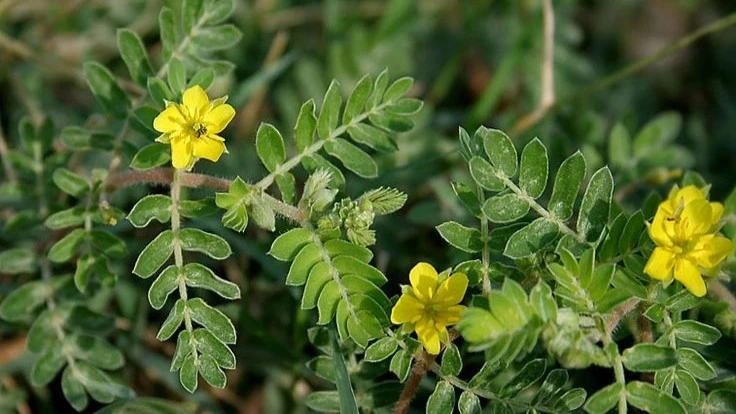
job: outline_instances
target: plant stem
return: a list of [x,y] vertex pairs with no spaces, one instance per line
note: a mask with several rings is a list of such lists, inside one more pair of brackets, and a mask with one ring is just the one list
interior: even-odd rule
[[549,109],[555,104],[554,81],[554,34],[555,30],[554,11],[551,0],[542,0],[543,20],[543,52],[540,79],[541,88],[540,99],[538,104],[534,111],[522,117],[513,127],[514,135],[520,130],[526,130],[528,126],[536,124],[540,119],[544,117]]
[[306,220],[301,223],[302,227],[311,233],[312,242],[316,245],[320,252],[322,259],[328,266],[332,279],[337,285],[342,300],[346,302],[348,311],[350,315],[350,317],[357,318],[357,316],[354,305],[350,302],[349,293],[341,282],[340,272],[334,267],[331,258],[323,243],[315,229],[309,221]]
[[[626,382],[622,360],[622,359],[617,347],[616,348],[616,354],[610,361],[611,365],[613,366],[616,382],[622,386],[618,396],[618,414],[627,414]],[[603,319],[602,317],[597,318],[597,326],[602,336],[602,340],[605,348],[616,345],[611,336],[611,332],[607,323]],[[631,299],[618,307],[621,308],[626,308],[629,306],[621,306],[631,301]],[[636,306],[633,304],[632,308]]]
[[[488,220],[485,214],[481,214],[480,222],[481,238],[483,245],[481,256],[482,289],[482,293],[487,296],[491,291],[491,286],[489,274],[490,251],[488,243],[489,241]],[[484,191],[478,184],[476,189],[479,199],[484,200]]]
[[393,414],[404,414],[408,412],[412,400],[419,386],[422,379],[430,368],[436,357],[436,355],[429,355],[424,349],[420,349],[411,370],[409,377],[406,382],[399,398],[395,406],[394,407]]
[[[181,225],[180,220],[179,206],[181,199],[181,176],[183,171],[179,169],[175,169],[173,173],[173,179],[171,183],[171,191],[170,193],[172,202],[171,211],[171,228],[173,235],[173,249],[175,264],[178,275],[178,288],[180,297],[185,303],[188,299],[188,295],[185,281],[183,277],[183,256],[179,234]],[[183,311],[185,327],[187,331],[191,334],[193,330],[192,323],[187,307],[185,306]]]
[[349,127],[358,124],[366,119],[371,115],[378,112],[392,102],[386,102],[373,108],[369,111],[358,115],[351,119],[349,123],[341,126],[331,131],[329,136],[324,139],[319,139],[311,145],[307,147],[300,153],[280,165],[273,171],[256,183],[255,186],[265,190],[273,183],[276,177],[289,171],[298,165],[303,158],[317,152],[324,146],[326,142],[333,140],[347,132]]
[[637,298],[632,298],[620,304],[613,310],[605,323],[605,335],[609,337],[618,325],[623,318],[629,313],[634,310],[641,301],[641,299]]
[[[171,185],[172,183],[175,169],[169,168],[156,168],[149,170],[141,171],[133,170],[127,171],[110,176],[107,181],[107,188],[111,190],[132,185],[145,184],[152,184]],[[232,181],[227,179],[210,176],[205,174],[182,172],[179,177],[181,187],[198,188],[208,188],[218,191],[228,191]],[[305,214],[297,207],[281,201],[263,191],[261,194],[263,201],[277,213],[285,217],[298,223],[303,223],[306,219]]]
[[544,112],[530,122],[524,122],[524,117],[511,129],[511,135],[518,135],[526,131],[534,126],[550,113],[560,107],[572,102],[586,98],[593,94],[610,87],[643,70],[664,58],[684,49],[703,37],[726,29],[736,24],[736,12],[724,17],[702,27],[654,53],[646,57],[634,62],[615,72],[568,96],[558,100],[548,106]]
[[676,337],[675,336],[671,329],[673,326],[673,322],[669,311],[665,309],[663,312],[663,321],[665,326],[669,332],[668,338],[670,347],[674,349],[677,349]]
[[565,222],[556,217],[539,204],[531,197],[527,195],[525,191],[521,190],[515,183],[503,174],[497,173],[496,177],[503,181],[504,185],[521,198],[536,212],[543,218],[556,224],[562,233],[570,236],[580,243],[587,243],[583,236],[570,228]]

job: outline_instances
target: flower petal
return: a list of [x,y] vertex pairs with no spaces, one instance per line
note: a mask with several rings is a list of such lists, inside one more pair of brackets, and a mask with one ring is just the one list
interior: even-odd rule
[[696,265],[689,260],[685,259],[680,259],[675,262],[674,271],[674,278],[684,285],[692,294],[698,297],[704,296],[707,290],[701,274]]
[[433,300],[434,303],[445,305],[454,305],[463,300],[468,284],[468,277],[463,273],[455,273],[441,283],[437,290]]
[[690,252],[688,252],[688,257],[695,261],[697,265],[705,269],[710,269],[715,267],[730,254],[733,248],[733,243],[728,239],[722,236],[709,234],[699,238]]
[[409,322],[414,323],[418,321],[422,317],[424,309],[424,305],[411,294],[403,294],[399,299],[392,309],[391,316],[391,322],[395,324],[401,324]]
[[225,150],[225,145],[221,141],[206,137],[193,140],[193,156],[200,158],[204,158],[214,162],[218,161],[220,157]]
[[704,199],[699,199],[686,204],[682,212],[679,233],[679,237],[685,240],[693,238],[695,236],[704,234],[709,231],[712,226],[712,210],[709,202]]
[[198,119],[203,109],[209,105],[209,98],[203,89],[199,85],[195,85],[184,92],[182,98],[183,106],[188,110],[190,117]]
[[208,132],[216,134],[222,131],[229,123],[233,118],[235,114],[235,110],[230,104],[222,104],[212,108],[204,114],[202,120],[207,126]]
[[192,160],[192,153],[193,151],[190,139],[179,137],[171,140],[171,144],[172,164],[174,168],[181,169],[188,167]]
[[670,279],[675,260],[675,255],[666,249],[661,247],[656,247],[653,252],[644,268],[644,272],[653,278],[660,280],[665,280]]
[[689,185],[679,189],[676,187],[673,188],[664,204],[672,212],[676,211],[680,206],[684,206],[696,200],[704,200],[706,195],[704,190],[693,185]]
[[710,203],[711,209],[711,223],[713,226],[717,226],[722,216],[724,211],[724,207],[723,204],[716,202],[712,202]]
[[414,294],[421,302],[427,302],[433,298],[437,286],[438,276],[436,269],[431,265],[425,262],[420,262],[411,269],[410,274],[410,279]]
[[670,236],[667,231],[666,226],[668,214],[662,206],[659,206],[652,223],[648,227],[648,233],[651,239],[659,246],[670,246],[673,244]]
[[436,329],[432,320],[428,318],[424,318],[417,322],[415,329],[419,339],[428,353],[434,355],[439,354],[440,348],[440,339],[438,330]]
[[465,306],[461,305],[455,305],[443,309],[439,311],[435,317],[435,322],[437,327],[442,326],[444,327],[456,324],[460,319],[461,313],[465,310]]
[[172,133],[181,130],[186,122],[176,105],[170,105],[159,114],[153,121],[153,126],[156,131],[164,133]]

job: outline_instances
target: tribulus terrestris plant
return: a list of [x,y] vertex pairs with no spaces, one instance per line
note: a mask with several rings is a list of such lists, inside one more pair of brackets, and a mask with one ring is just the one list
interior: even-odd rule
[[[404,51],[407,37],[398,29],[415,7],[401,1],[387,1],[376,28],[354,28],[330,50],[329,69],[285,50],[285,31],[279,32],[262,70],[244,81],[236,81],[250,70],[233,50],[250,34],[233,0],[189,0],[146,5],[159,15],[139,33],[132,27],[118,29],[115,53],[128,72],[116,71],[117,56],[85,62],[80,73],[100,111],[92,114],[41,113],[33,98],[4,121],[9,131],[0,141],[3,164],[0,271],[0,343],[18,358],[0,363],[0,410],[55,411],[65,404],[80,412],[224,412],[249,406],[244,396],[261,395],[260,411],[481,413],[734,412],[736,403],[730,348],[734,341],[733,247],[736,191],[722,201],[711,184],[693,170],[695,152],[675,142],[684,119],[676,112],[661,113],[640,127],[625,118],[599,128],[603,137],[561,145],[555,140],[569,115],[551,116],[558,108],[605,88],[705,35],[736,23],[731,14],[568,98],[556,99],[554,78],[555,19],[552,1],[512,6],[535,12],[542,22],[527,30],[542,42],[537,109],[524,115],[499,108],[502,117],[481,127],[477,113],[494,109],[521,56],[502,62],[494,80],[453,137],[431,145],[442,122],[440,101],[450,84],[418,84],[392,53]],[[296,88],[284,81],[274,93],[277,117],[259,110],[271,84],[293,67]],[[333,31],[346,6],[328,0],[319,15]],[[424,175],[422,164],[452,164],[447,173]],[[402,159],[417,157],[412,147],[434,155],[401,169]],[[0,32],[0,46],[25,47]],[[458,59],[441,74],[448,79],[460,68]],[[15,88],[28,81],[10,76]],[[323,73],[341,78],[326,83]]]

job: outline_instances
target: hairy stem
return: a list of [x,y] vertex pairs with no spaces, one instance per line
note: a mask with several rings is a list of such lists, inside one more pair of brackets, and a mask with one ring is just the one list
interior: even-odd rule
[[605,327],[604,331],[606,336],[610,337],[613,332],[623,318],[636,308],[641,301],[641,299],[637,298],[632,298],[622,303],[615,307],[608,318],[605,322]]
[[394,407],[393,414],[404,414],[408,412],[412,400],[417,391],[421,381],[431,367],[437,355],[432,355],[421,349],[416,357],[409,376],[405,384],[401,394],[395,406]]
[[[149,170],[141,171],[131,170],[112,175],[107,179],[107,189],[112,190],[133,185],[150,184],[171,185],[173,180],[175,170],[171,168],[156,168]],[[190,173],[181,171],[179,177],[179,183],[181,187],[198,188],[208,188],[216,191],[227,192],[232,182],[232,180],[197,173]],[[301,224],[306,220],[305,214],[298,208],[294,206],[283,202],[268,194],[264,191],[261,196],[265,203],[275,212],[280,215]]]

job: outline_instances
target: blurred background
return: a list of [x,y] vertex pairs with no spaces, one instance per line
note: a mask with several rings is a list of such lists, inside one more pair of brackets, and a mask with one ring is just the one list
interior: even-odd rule
[[[480,125],[506,130],[520,147],[536,136],[551,148],[552,167],[580,147],[587,159],[589,172],[609,163],[617,180],[617,199],[623,207],[640,206],[650,190],[666,191],[684,171],[696,170],[712,185],[711,197],[721,201],[733,190],[736,168],[736,29],[731,27],[712,33],[635,73],[600,81],[676,42],[696,30],[736,12],[734,0],[554,0],[554,90],[556,102],[537,123],[524,122],[538,107],[542,93],[544,34],[542,0],[323,0],[237,0],[232,22],[244,33],[238,44],[220,55],[235,65],[210,88],[210,96],[228,95],[238,114],[225,134],[230,154],[217,164],[199,163],[196,168],[219,176],[259,179],[264,173],[252,147],[260,121],[272,122],[289,137],[301,104],[312,97],[319,102],[331,79],[338,79],[347,95],[358,78],[388,69],[392,78],[409,75],[417,80],[410,94],[426,101],[415,130],[400,136],[398,152],[379,156],[380,179],[368,181],[351,175],[344,196],[357,196],[367,189],[387,184],[408,193],[408,203],[399,213],[377,220],[376,265],[388,275],[390,293],[396,293],[414,262],[427,261],[442,269],[467,259],[462,253],[448,249],[433,227],[442,222],[471,220],[452,192],[451,181],[466,181],[466,167],[458,151],[457,132],[460,125],[471,132]],[[141,35],[156,67],[159,48],[158,12],[163,4],[178,11],[179,0],[0,0],[0,124],[9,148],[19,145],[18,124],[22,115],[38,121],[49,116],[58,130],[65,126],[95,124],[97,105],[82,76],[82,63],[89,59],[101,61],[123,81],[128,75],[117,49],[116,28],[127,27]],[[252,226],[245,234],[225,233],[235,253],[218,272],[241,284],[244,300],[225,305],[241,333],[237,347],[238,369],[231,372],[227,390],[201,389],[191,398],[210,412],[294,412],[307,391],[323,385],[304,365],[315,353],[304,336],[313,314],[298,310],[298,295],[283,284],[286,267],[265,255],[273,236]],[[127,236],[131,253],[115,288],[94,296],[116,319],[115,343],[126,352],[126,366],[119,375],[140,394],[179,400],[187,397],[167,367],[172,344],[155,341],[155,330],[166,313],[150,310],[144,296],[148,283],[129,274],[136,253],[156,228],[136,233],[128,224],[120,224],[119,233]],[[47,391],[30,389],[17,374],[28,368],[32,357],[23,352],[24,328],[0,322],[0,374],[5,390],[24,390],[33,413],[69,410],[56,384]],[[663,113],[670,128],[664,141],[627,159],[608,144],[612,127],[619,122],[632,137]],[[110,203],[126,211],[149,190],[139,188],[116,192]],[[127,139],[132,149],[149,142],[155,137],[133,131]],[[219,229],[219,215],[198,223],[204,228]],[[16,284],[0,274],[0,296]],[[79,162],[106,165],[109,159],[82,156]],[[129,80],[121,85],[133,95],[142,91]],[[11,244],[13,235],[0,234],[0,247]],[[11,213],[2,210],[0,222]]]

